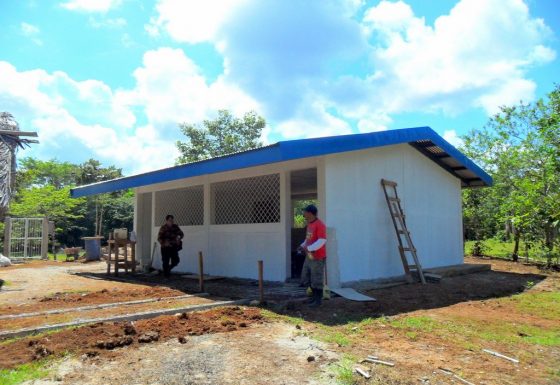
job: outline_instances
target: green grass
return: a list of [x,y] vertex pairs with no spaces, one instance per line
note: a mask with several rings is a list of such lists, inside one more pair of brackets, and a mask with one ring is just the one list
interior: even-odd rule
[[503,301],[514,301],[517,308],[520,312],[528,314],[549,320],[556,320],[560,321],[560,292],[530,292],[518,295],[502,300]]
[[337,384],[342,385],[352,385],[356,383],[354,375],[354,366],[356,361],[354,357],[345,354],[339,361],[335,363],[330,365],[330,371],[334,374]]
[[[56,259],[55,260],[55,255],[52,253],[48,253],[48,259],[52,261],[54,261],[54,260],[63,262],[67,260],[67,256],[63,253],[59,253],[56,255]],[[84,256],[85,254],[85,252],[80,252],[78,258]],[[72,256],[68,256],[69,260],[73,260],[73,258]]]
[[50,373],[49,369],[47,368],[53,360],[47,359],[21,365],[13,369],[0,369],[0,384],[5,385],[15,385],[20,384],[26,381],[38,379],[47,377]]
[[[484,255],[506,259],[511,259],[511,256],[514,249],[514,242],[512,241],[505,242],[491,238],[483,241],[484,247],[485,245]],[[546,262],[546,258],[542,256],[545,254],[546,250],[542,248],[539,244],[534,244],[529,251],[529,257],[530,259],[542,262]],[[475,241],[466,241],[464,247],[464,251],[465,255],[470,255]],[[525,243],[521,240],[519,246],[519,251],[518,251],[520,260],[525,260]]]
[[328,327],[325,327],[318,333],[317,338],[321,341],[328,343],[335,343],[339,346],[344,347],[348,346],[352,343],[345,332],[339,331],[333,329]]
[[292,324],[293,325],[297,326],[297,325],[301,326],[305,322],[302,318],[298,317],[294,317],[285,315],[281,315],[265,309],[261,309],[261,315],[266,318],[272,321],[280,321]]
[[389,323],[390,326],[400,329],[415,330],[415,331],[430,332],[437,327],[436,321],[429,317],[425,316],[421,316],[417,317],[412,316],[410,317],[400,318],[395,320],[391,320]]

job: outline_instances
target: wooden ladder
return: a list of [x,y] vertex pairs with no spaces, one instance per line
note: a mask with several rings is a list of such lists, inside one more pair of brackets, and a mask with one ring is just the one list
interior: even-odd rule
[[[381,179],[381,183],[393,223],[396,233],[399,246],[399,252],[408,282],[412,282],[412,272],[417,272],[423,285],[426,283],[425,277],[417,255],[416,249],[413,244],[410,233],[406,226],[405,217],[397,191],[397,183],[392,181]],[[414,261],[414,264],[409,264],[406,252],[410,253]]]

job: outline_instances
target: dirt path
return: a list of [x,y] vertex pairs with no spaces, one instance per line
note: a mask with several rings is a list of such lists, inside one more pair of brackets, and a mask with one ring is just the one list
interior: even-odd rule
[[82,292],[118,289],[137,289],[145,286],[106,280],[94,280],[68,273],[85,272],[96,272],[101,273],[106,270],[106,264],[102,262],[94,262],[85,264],[79,263],[50,263],[40,262],[31,264],[26,267],[16,267],[0,268],[0,278],[6,282],[0,292],[0,306],[20,305],[30,303],[34,303],[43,298],[57,293],[70,292]]
[[[182,344],[175,340],[147,345],[136,349],[124,348],[118,356],[111,359],[94,360],[77,358],[70,358],[57,366],[50,380],[37,381],[35,384],[47,385],[52,384],[92,385],[120,384],[125,385],[147,384],[160,385],[209,384],[242,384],[246,385],[269,384],[335,384],[327,370],[327,364],[337,360],[337,355],[329,351],[325,351],[321,344],[297,333],[293,325],[281,323],[269,323],[248,329],[231,332],[189,337],[186,343]],[[314,361],[308,362],[308,357],[313,357]]]

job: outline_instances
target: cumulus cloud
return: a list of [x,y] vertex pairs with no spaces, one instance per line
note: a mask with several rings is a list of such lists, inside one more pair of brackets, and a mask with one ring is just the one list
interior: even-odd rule
[[531,19],[527,5],[521,0],[504,2],[497,0],[461,0],[449,13],[436,19],[433,27],[426,24],[424,19],[416,17],[409,5],[401,1],[395,3],[384,1],[366,11],[363,22],[374,46],[372,63],[375,71],[379,95],[391,95],[391,100],[384,100],[384,106],[388,112],[410,111],[427,109],[452,114],[473,106],[482,106],[489,114],[493,113],[498,105],[522,99],[530,100],[534,97],[535,83],[525,77],[527,69],[554,59],[554,52],[541,44],[552,33],[541,19]]
[[[403,1],[383,1],[364,10],[362,19],[357,19],[358,12],[364,5],[363,1],[290,2],[275,0],[264,2],[253,0],[217,1],[202,5],[174,0],[159,0],[156,9],[157,15],[148,27],[154,33],[166,33],[175,40],[185,43],[210,42],[223,55],[225,68],[222,79],[259,102],[264,115],[291,136],[298,125],[315,126],[317,121],[334,123],[343,133],[347,126],[337,124],[339,120],[353,121],[360,132],[386,129],[392,122],[392,115],[413,112],[458,114],[470,108],[480,108],[490,115],[501,105],[534,99],[536,84],[526,76],[528,70],[554,60],[557,54],[545,43],[552,33],[541,19],[532,18],[523,0],[460,0],[449,13],[436,19],[433,25],[428,25],[424,18],[416,16],[410,5]],[[355,73],[356,62],[364,63],[361,73]],[[318,94],[322,103],[315,103]],[[306,116],[300,111],[309,110]]]
[[62,7],[72,11],[89,12],[106,12],[112,9],[116,8],[121,5],[122,0],[70,0],[60,4]]
[[208,84],[199,67],[180,49],[160,48],[160,49],[146,52],[143,59],[143,66],[133,71],[136,82],[134,89],[119,91],[118,95],[129,104],[142,106],[149,121],[155,124],[161,124],[183,122],[197,122],[207,118],[220,109],[229,109],[235,114],[242,114],[250,110],[260,111],[259,104],[235,85],[230,83],[222,76],[212,83]]
[[455,147],[461,147],[464,143],[464,142],[457,134],[455,130],[448,130],[443,132],[443,138]]
[[[64,150],[66,154],[75,153],[76,157],[83,158],[84,152],[134,172],[146,171],[172,165],[178,154],[175,143],[180,134],[177,123],[182,122],[194,123],[211,117],[220,109],[228,109],[238,116],[250,110],[259,111],[259,105],[237,87],[229,83],[221,77],[208,84],[197,66],[179,49],[163,48],[144,54],[143,65],[134,72],[136,83],[134,88],[113,90],[106,84],[98,80],[76,81],[62,71],[50,73],[43,70],[19,71],[11,64],[0,61],[0,104],[14,115],[26,127],[32,127],[38,130],[42,148],[53,150]],[[148,120],[146,124],[138,125],[136,110]]]
[[213,40],[223,24],[235,9],[247,0],[217,0],[195,1],[171,0],[159,0],[156,6],[158,16],[151,19],[146,29],[150,35],[158,35],[161,29],[165,29],[169,35],[177,41],[189,43],[198,43]]

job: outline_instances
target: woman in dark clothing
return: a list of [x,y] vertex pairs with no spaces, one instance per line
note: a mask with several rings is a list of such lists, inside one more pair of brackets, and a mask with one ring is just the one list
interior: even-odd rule
[[164,277],[170,277],[171,269],[178,265],[180,261],[178,253],[182,246],[182,241],[184,234],[181,230],[178,225],[175,224],[173,215],[167,215],[165,219],[166,221],[164,225],[160,229],[158,235],[158,241],[161,246],[161,251]]

